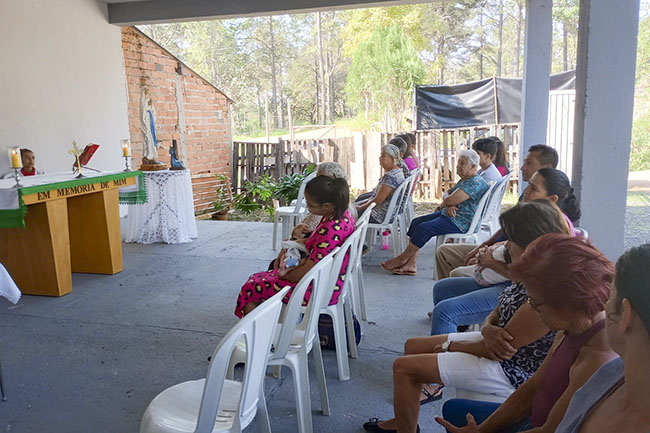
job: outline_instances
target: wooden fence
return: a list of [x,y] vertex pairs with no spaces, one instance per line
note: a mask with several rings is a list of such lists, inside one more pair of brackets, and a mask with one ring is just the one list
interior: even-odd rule
[[277,143],[247,142],[233,142],[233,155],[232,160],[233,174],[232,179],[234,192],[240,191],[242,184],[245,180],[253,181],[261,176],[268,175],[276,179],[280,178],[286,174],[301,173],[310,165],[325,161],[335,161],[341,163],[349,171],[350,154],[349,150],[353,149],[352,142],[352,136],[334,139],[305,139],[281,140]]
[[[508,162],[511,173],[510,184],[513,192],[517,194],[517,188],[519,172],[519,151],[520,147],[519,130],[519,124],[508,124],[490,125],[451,129],[423,130],[415,131],[416,139],[416,154],[420,161],[422,171],[416,192],[418,198],[425,200],[439,200],[445,191],[453,186],[458,180],[456,173],[457,155],[462,150],[471,149],[471,145],[476,139],[491,136],[497,136],[504,142],[508,155]],[[396,133],[382,134],[382,145],[387,144]]]

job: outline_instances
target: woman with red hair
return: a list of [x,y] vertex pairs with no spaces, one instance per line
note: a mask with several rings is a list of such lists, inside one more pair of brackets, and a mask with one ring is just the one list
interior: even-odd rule
[[518,261],[512,264],[510,271],[512,279],[523,283],[528,294],[528,304],[538,313],[541,320],[551,329],[557,331],[555,341],[545,360],[535,374],[521,386],[502,404],[489,403],[455,399],[446,402],[443,408],[444,419],[436,418],[450,433],[505,432],[527,431],[531,428],[538,432],[555,432],[563,417],[574,393],[603,365],[616,356],[609,345],[605,329],[605,305],[614,276],[613,264],[591,244],[581,239],[560,234],[546,234],[529,245]]

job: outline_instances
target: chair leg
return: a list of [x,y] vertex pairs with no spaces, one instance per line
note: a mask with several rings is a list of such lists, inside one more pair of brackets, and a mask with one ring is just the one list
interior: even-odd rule
[[343,309],[338,304],[333,312],[331,311],[334,335],[339,378],[340,381],[346,381],[350,379],[347,340],[345,328]]
[[319,339],[315,339],[312,350],[312,354],[315,364],[315,369],[317,381],[319,387],[322,413],[326,416],[330,416],[331,412],[324,368],[324,364],[322,356],[322,351]]
[[298,425],[298,433],[313,433],[313,428],[311,408],[309,377],[307,362],[307,354],[303,347],[297,357],[297,365],[293,365],[293,373]]
[[400,235],[398,229],[399,225],[397,222],[399,217],[395,217],[395,222],[392,226],[390,230],[391,230],[391,235],[393,246],[394,257],[400,256],[401,252],[401,242]]
[[0,361],[0,394],[3,402],[7,400],[4,385],[4,380],[2,370],[2,366]]
[[363,321],[367,321],[366,303],[365,298],[365,291],[363,275],[363,271],[361,263],[359,265],[359,269],[357,273],[357,279],[359,295],[359,299],[360,307],[361,317]]
[[273,237],[273,244],[272,246],[274,250],[277,250],[277,233],[279,221],[280,216],[279,218],[277,211],[274,214],[274,218]]
[[346,299],[346,301],[343,305],[344,315],[346,325],[347,335],[347,343],[351,358],[356,359],[358,358],[358,352],[356,342],[356,337],[355,333],[354,324],[353,314],[350,303],[350,299]]
[[264,392],[264,385],[262,382],[262,385],[258,402],[257,419],[260,429],[262,433],[271,433],[270,420],[266,403]]

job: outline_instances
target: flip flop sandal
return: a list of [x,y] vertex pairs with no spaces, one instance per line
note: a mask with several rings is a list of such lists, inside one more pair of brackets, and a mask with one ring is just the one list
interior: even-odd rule
[[381,263],[380,265],[382,269],[383,269],[388,272],[392,272],[394,270],[386,268],[384,265],[384,263]]
[[395,275],[401,275],[416,276],[416,272],[410,271],[405,271],[397,269],[393,269],[393,270],[388,271]]
[[422,387],[422,392],[427,398],[423,400],[419,401],[421,406],[427,404],[431,402],[436,401],[441,399],[443,395],[443,391],[444,385],[439,385],[437,389],[434,393],[429,392],[426,388]]
[[[387,430],[380,427],[378,425],[379,422],[382,422],[382,420],[375,418],[370,418],[369,421],[363,424],[363,428],[367,431],[373,433],[397,433],[397,430]],[[420,433],[420,427],[418,423],[417,429],[417,433]]]

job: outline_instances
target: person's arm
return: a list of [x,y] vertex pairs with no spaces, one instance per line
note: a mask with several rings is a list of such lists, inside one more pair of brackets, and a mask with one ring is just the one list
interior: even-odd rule
[[486,247],[479,251],[477,257],[477,263],[480,267],[480,271],[486,268],[490,269],[503,276],[510,279],[509,269],[507,264],[497,260],[493,256],[493,251],[490,247]]
[[356,205],[358,209],[364,210],[372,203],[379,205],[385,201],[388,197],[395,189],[385,184],[381,184],[373,198],[360,205]]
[[465,201],[471,197],[467,193],[459,188],[453,192],[453,193],[443,200],[440,206],[442,207],[455,206]]
[[496,244],[498,240],[502,239],[503,235],[503,231],[501,228],[490,237],[490,238],[473,249],[466,254],[464,264],[469,265],[469,261],[473,258],[475,258],[479,250],[484,247],[489,246]]
[[[502,360],[509,359],[516,353],[518,349],[534,342],[541,338],[549,332],[549,328],[544,325],[539,316],[528,304],[523,304],[515,313],[504,328],[489,324],[480,331],[484,340],[475,342],[453,342],[449,347],[449,351],[460,351],[495,360]],[[480,343],[481,348],[475,343]]]
[[287,269],[283,269],[278,272],[279,277],[285,280],[293,282],[299,282],[305,274],[315,266],[315,262],[310,259],[306,258],[301,260],[300,264],[294,267]]

